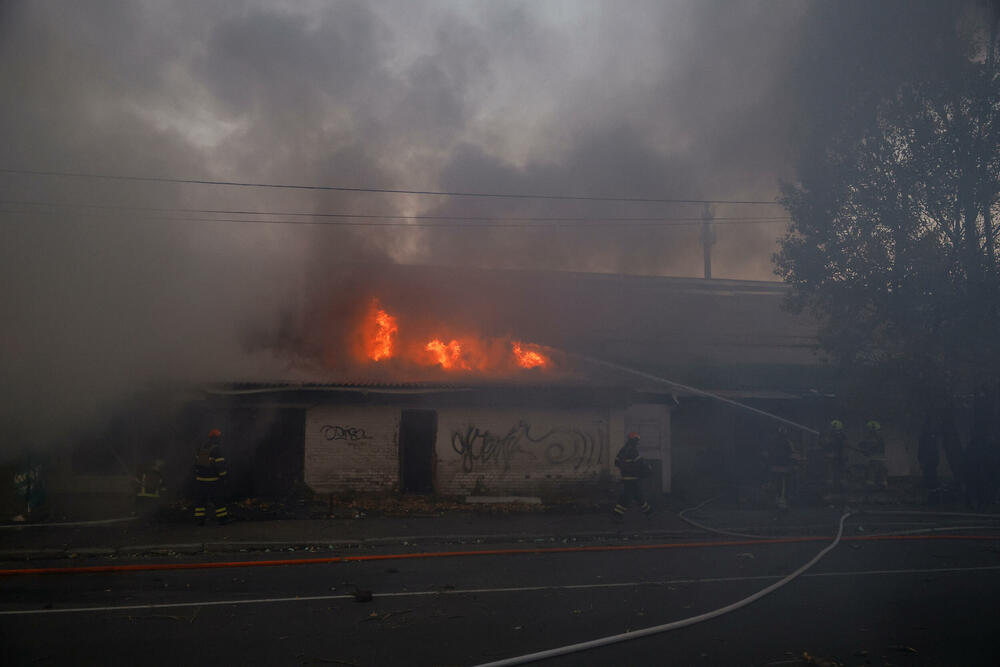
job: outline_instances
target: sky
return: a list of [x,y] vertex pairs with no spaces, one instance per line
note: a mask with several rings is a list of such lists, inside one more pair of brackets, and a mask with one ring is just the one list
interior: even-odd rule
[[[786,216],[775,202],[781,182],[794,180],[800,150],[843,114],[864,113],[864,101],[925,62],[928,42],[955,21],[955,3],[770,0],[644,2],[537,0],[519,2],[415,1],[162,2],[150,0],[0,3],[1,169],[357,188],[590,197],[760,201],[755,205],[715,204],[714,277],[774,281],[771,257],[786,222],[747,219]],[[336,289],[332,270],[350,263],[602,272],[697,277],[702,273],[698,204],[419,195],[256,188],[51,176],[0,171],[0,315],[5,320],[0,341],[0,418],[5,424],[82,418],[145,382],[281,374],[285,361],[244,342],[281,328],[289,313],[322,303]],[[482,218],[584,218],[600,224],[563,224],[547,229],[490,226]],[[449,217],[461,225],[429,228],[411,220],[302,216],[309,213]],[[247,224],[250,219],[350,223],[325,225]],[[186,212],[179,209],[281,212],[271,216]],[[669,223],[630,224],[622,218],[668,219]]]

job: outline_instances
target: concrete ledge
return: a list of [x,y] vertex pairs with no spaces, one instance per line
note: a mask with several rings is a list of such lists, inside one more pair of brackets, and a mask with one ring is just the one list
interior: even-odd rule
[[111,556],[116,555],[117,550],[113,548],[93,547],[88,547],[84,548],[70,548],[65,551],[67,558],[84,557],[90,557]]
[[172,553],[191,554],[203,553],[205,545],[201,543],[180,543],[178,544],[138,545],[124,546],[117,549],[118,555],[141,555],[146,554],[167,555]]
[[46,549],[8,549],[0,551],[0,560],[28,560],[54,558],[62,558],[66,556],[66,550],[59,548],[50,548]]
[[523,504],[542,505],[540,497],[514,496],[466,496],[465,502],[471,504]]
[[22,549],[0,550],[0,560],[14,561],[111,556],[133,557],[147,555],[156,555],[252,552],[327,551],[383,546],[403,546],[412,547],[438,543],[485,544],[496,543],[519,544],[552,544],[581,541],[620,541],[706,537],[703,531],[652,530],[620,529],[615,530],[568,533],[529,533],[422,535],[376,537],[352,540],[254,541],[137,545],[128,545],[114,548]]
[[358,547],[364,544],[363,540],[304,540],[300,541],[237,541],[205,543],[205,552],[215,552],[266,551],[296,551],[310,549],[329,549],[345,547]]

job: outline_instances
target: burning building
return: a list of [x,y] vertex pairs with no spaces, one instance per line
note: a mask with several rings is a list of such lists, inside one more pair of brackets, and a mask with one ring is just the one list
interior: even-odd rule
[[333,308],[334,316],[319,312],[301,329],[313,332],[312,339],[295,343],[308,357],[324,359],[324,373],[296,382],[246,382],[217,385],[207,389],[208,402],[215,411],[265,410],[282,412],[301,426],[283,448],[301,461],[300,479],[319,493],[433,493],[449,496],[580,496],[609,491],[615,477],[613,458],[629,430],[642,434],[642,455],[655,463],[649,492],[668,492],[704,477],[722,477],[741,468],[741,457],[774,430],[774,424],[742,415],[705,397],[594,362],[604,360],[713,391],[804,422],[818,424],[824,419],[822,392],[816,392],[825,370],[815,355],[815,324],[780,310],[786,288],[774,283],[542,272],[464,271],[456,282],[454,270],[396,266],[359,289],[344,290],[352,303]]
[[[442,268],[389,266],[366,272],[348,264],[333,288],[299,305],[286,323],[249,341],[250,348],[283,359],[284,373],[224,379],[199,387],[168,427],[104,438],[72,460],[88,463],[75,480],[98,480],[91,487],[111,488],[110,475],[122,478],[115,488],[129,488],[125,467],[157,458],[165,458],[178,493],[190,470],[190,451],[208,429],[221,427],[230,464],[229,489],[237,497],[282,497],[302,483],[319,493],[433,493],[446,496],[610,497],[618,477],[612,460],[630,430],[641,433],[641,454],[654,463],[654,475],[646,481],[648,493],[697,491],[709,484],[735,484],[776,429],[777,423],[654,379],[667,378],[818,428],[831,418],[830,371],[816,354],[816,322],[781,310],[787,287],[777,283],[531,271],[455,270]],[[890,475],[906,475],[915,467],[904,447],[890,436],[887,443]],[[125,426],[141,423],[130,417],[118,421]]]
[[349,354],[341,356],[341,368],[365,379],[291,384],[245,383],[209,388],[213,405],[224,412],[252,408],[300,412],[304,425],[301,447],[303,481],[318,493],[434,493],[447,496],[576,496],[603,492],[611,479],[613,459],[626,428],[645,429],[647,457],[664,463],[652,491],[669,491],[669,407],[674,401],[671,392],[642,392],[627,384],[592,381],[562,350],[509,336],[488,336],[464,327],[399,316],[375,297],[360,307],[347,335]]

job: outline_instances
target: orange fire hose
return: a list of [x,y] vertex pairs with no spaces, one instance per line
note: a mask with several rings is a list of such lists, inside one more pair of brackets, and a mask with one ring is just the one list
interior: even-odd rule
[[[801,543],[832,540],[830,536],[805,536],[767,539],[741,540],[723,540],[692,542],[648,544],[520,548],[360,555],[307,558],[185,563],[162,563],[61,567],[0,569],[0,576],[109,573],[227,568],[266,567],[293,565],[309,565],[392,560],[487,556],[532,555],[556,553],[604,552],[702,548]],[[970,540],[1000,540],[1000,536],[970,534],[952,535],[923,534],[919,535],[872,535],[845,537],[841,541]]]

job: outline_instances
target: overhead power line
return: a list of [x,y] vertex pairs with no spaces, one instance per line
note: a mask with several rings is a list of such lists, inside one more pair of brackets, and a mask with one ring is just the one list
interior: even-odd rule
[[[399,214],[369,214],[317,212],[261,211],[229,209],[159,207],[18,200],[0,200],[0,205],[46,207],[69,209],[129,211],[164,213],[263,216],[275,216],[370,220],[396,220],[413,222],[383,223],[404,226],[425,226],[424,221],[438,221],[455,223],[476,222],[475,227],[488,226],[492,223],[504,223],[495,226],[520,226],[533,227],[552,226],[547,224],[515,225],[505,223],[573,223],[585,226],[623,224],[680,224],[685,223],[698,224],[704,221],[702,217],[681,217],[659,216],[632,217],[512,216],[403,215]],[[733,216],[713,219],[723,224],[760,224],[788,222],[792,219],[785,216],[767,216],[753,217]],[[380,223],[327,223],[296,220],[259,220],[249,219],[244,222],[275,222],[283,224],[332,224],[375,225]],[[0,213],[38,213],[50,215],[59,214],[59,211],[32,210],[24,211],[0,210]],[[181,218],[155,218],[166,220],[218,221],[236,222],[229,219]],[[460,226],[453,224],[432,226]]]
[[[284,219],[193,217],[138,216],[128,219],[134,222],[193,223],[237,223],[259,225],[325,226],[424,228],[442,228],[462,230],[509,228],[534,229],[538,230],[564,228],[591,228],[625,226],[656,227],[663,229],[687,227],[703,224],[697,220],[664,220],[660,219],[642,220],[595,219],[542,222],[524,222],[496,220],[477,221],[473,224],[465,224],[458,220],[447,220],[439,221],[417,220],[410,222],[400,220],[384,221],[372,220]],[[764,219],[746,220],[723,220],[718,224],[787,224],[787,219]],[[0,215],[10,216],[17,215],[67,215],[57,211],[32,211],[0,210]]]
[[109,174],[0,168],[0,173],[37,176],[128,181],[260,188],[303,190],[417,195],[459,197],[585,201],[625,202],[646,203],[764,205],[778,206],[778,202],[761,200],[690,199],[672,198],[616,197],[574,195],[530,194],[413,190],[367,187],[358,187],[265,183],[196,179]]
[[[474,224],[462,224],[457,221],[432,222],[428,221],[405,222],[401,221],[369,222],[342,220],[330,221],[326,220],[256,219],[188,217],[164,217],[142,216],[131,220],[142,222],[188,223],[237,223],[259,225],[328,226],[383,227],[418,228],[443,228],[469,230],[499,228],[548,229],[576,227],[591,228],[615,226],[654,226],[662,228],[687,227],[703,224],[701,221],[642,220],[591,220],[588,225],[585,221],[565,221],[548,224],[519,222],[487,221]],[[718,224],[787,224],[788,220],[784,219],[768,220],[723,220]],[[0,215],[25,215],[25,211],[0,210]],[[31,215],[40,213],[52,215],[56,212],[30,212]]]

